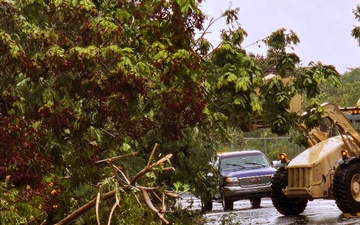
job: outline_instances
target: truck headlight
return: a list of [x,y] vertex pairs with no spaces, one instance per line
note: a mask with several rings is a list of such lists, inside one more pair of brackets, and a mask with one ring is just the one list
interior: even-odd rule
[[227,177],[225,180],[227,186],[233,186],[238,185],[238,181],[239,181],[237,177]]

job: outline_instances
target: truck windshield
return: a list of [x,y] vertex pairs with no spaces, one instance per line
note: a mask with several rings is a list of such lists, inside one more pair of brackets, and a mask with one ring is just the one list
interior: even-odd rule
[[243,154],[241,155],[236,155],[229,157],[223,157],[220,161],[220,170],[225,171],[234,170],[251,169],[255,167],[265,167],[269,166],[269,163],[265,157],[261,154]]

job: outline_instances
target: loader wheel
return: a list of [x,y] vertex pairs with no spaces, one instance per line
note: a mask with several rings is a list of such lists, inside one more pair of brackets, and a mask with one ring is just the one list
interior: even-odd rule
[[360,212],[360,162],[358,161],[348,164],[344,164],[338,168],[335,172],[333,186],[335,200],[338,207],[342,212],[347,213],[355,213]]
[[278,212],[286,216],[297,215],[298,215],[304,211],[307,205],[308,200],[305,198],[289,198],[284,194],[282,190],[287,186],[288,182],[288,178],[287,171],[283,168],[279,168],[275,173],[272,179],[271,192],[271,199],[275,208],[279,211]]
[[259,208],[261,203],[261,198],[257,197],[250,199],[250,202],[252,206],[252,208]]

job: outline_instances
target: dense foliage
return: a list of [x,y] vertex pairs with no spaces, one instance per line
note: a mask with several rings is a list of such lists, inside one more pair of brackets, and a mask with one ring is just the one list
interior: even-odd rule
[[[37,201],[30,200],[31,207],[45,211],[48,223],[59,219],[81,205],[96,194],[96,184],[108,176],[110,172],[93,163],[97,160],[137,150],[141,156],[127,165],[130,174],[142,167],[146,156],[155,142],[160,143],[162,154],[182,148],[187,149],[184,140],[177,148],[175,142],[187,137],[190,131],[204,120],[205,99],[202,82],[205,76],[201,68],[199,55],[192,51],[190,44],[195,28],[201,29],[203,18],[195,2],[189,3],[159,1],[65,1],[1,1],[0,11],[1,15],[1,40],[0,45],[1,53],[1,137],[3,145],[1,149],[1,178],[9,177],[8,183],[14,185],[21,191],[20,196],[29,196],[26,200],[41,198]],[[142,213],[142,209],[129,215],[126,221]],[[33,216],[41,215],[35,211]]]
[[320,86],[321,92],[319,99],[323,102],[331,102],[342,107],[356,106],[357,102],[360,98],[360,87],[359,89],[360,81],[359,77],[360,75],[360,68],[355,68],[348,72],[344,73],[340,78],[341,82],[339,88],[334,88],[327,85]]
[[[155,218],[148,209],[138,206],[137,190],[127,195],[120,191],[113,180],[111,170],[95,161],[136,151],[139,155],[120,164],[130,176],[143,168],[154,144],[159,143],[159,155],[173,153],[172,163],[176,169],[176,173],[164,174],[151,173],[142,181],[142,185],[156,185],[165,189],[172,188],[179,182],[189,184],[197,196],[207,191],[205,176],[211,167],[208,162],[221,145],[229,140],[229,132],[249,130],[254,123],[268,124],[274,133],[285,134],[300,121],[297,114],[288,110],[292,97],[299,95],[307,96],[311,101],[310,108],[318,104],[316,97],[320,92],[319,85],[327,82],[334,87],[339,83],[338,73],[333,66],[313,62],[305,67],[299,67],[300,58],[290,49],[300,41],[295,33],[282,28],[274,32],[264,41],[269,49],[266,57],[255,56],[246,52],[241,44],[247,34],[238,24],[238,9],[229,9],[224,14],[230,29],[222,31],[221,44],[212,48],[205,36],[195,40],[195,31],[202,30],[205,17],[198,7],[202,0],[148,0],[138,1],[122,0],[26,0],[22,1],[0,0],[0,141],[0,178],[1,182],[0,223],[15,224],[32,221],[53,224],[96,196],[98,183],[102,183],[104,191],[117,189],[122,204],[115,217],[119,224],[147,224]],[[78,220],[77,224],[96,224],[95,214],[91,212]],[[269,71],[277,75],[274,79],[264,80]],[[104,203],[102,214],[106,215],[111,206]],[[310,122],[316,121],[316,117],[310,117]]]

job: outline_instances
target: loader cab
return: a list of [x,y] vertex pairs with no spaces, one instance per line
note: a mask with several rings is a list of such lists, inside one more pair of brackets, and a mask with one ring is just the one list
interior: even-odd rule
[[338,135],[339,133],[336,128],[336,126],[334,126],[328,118],[322,118],[320,122],[319,129],[322,133],[323,133],[328,137],[330,137]]
[[[323,136],[327,138],[339,135],[340,133],[337,127],[331,122],[329,118],[325,117],[321,119],[320,124],[318,128],[318,132],[321,132]],[[360,107],[347,107],[345,108],[340,108],[341,111],[344,115],[357,130],[360,134]]]
[[359,133],[360,131],[360,114],[358,115],[353,115],[349,118],[348,118],[349,120],[358,131]]
[[358,131],[359,133],[360,131],[360,107],[349,107],[345,108],[340,109],[345,116],[352,124]]

